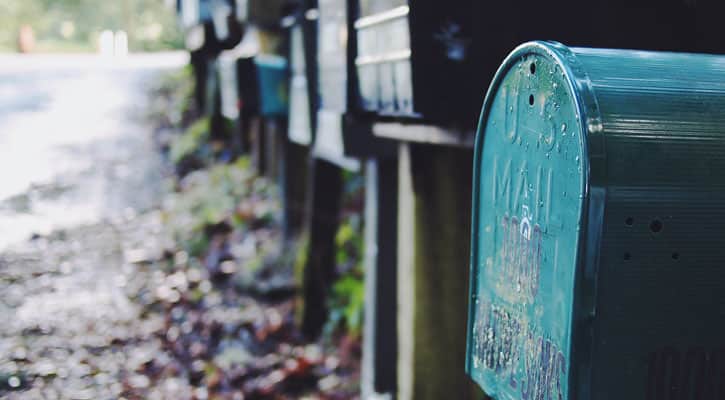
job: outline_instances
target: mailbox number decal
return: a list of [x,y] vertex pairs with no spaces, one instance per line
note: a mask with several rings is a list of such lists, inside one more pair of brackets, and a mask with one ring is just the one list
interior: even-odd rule
[[569,358],[574,279],[582,202],[581,190],[583,181],[578,113],[568,86],[558,66],[543,57],[533,55],[523,58],[511,68],[499,84],[484,125],[484,147],[477,166],[480,170],[478,214],[475,286],[470,361],[473,376],[495,400],[564,400],[568,398]]

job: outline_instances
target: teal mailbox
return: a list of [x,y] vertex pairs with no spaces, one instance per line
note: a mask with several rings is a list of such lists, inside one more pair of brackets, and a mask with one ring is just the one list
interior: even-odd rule
[[487,94],[480,121],[475,150],[470,304],[466,371],[489,395],[498,400],[685,400],[725,398],[725,150],[725,56],[572,48],[549,42],[531,42],[518,47],[501,65]]
[[289,81],[288,76],[287,61],[284,57],[273,55],[261,54],[256,56],[254,60],[257,70],[257,75],[259,87],[260,101],[260,114],[266,117],[282,117],[287,115],[288,109],[288,85]]

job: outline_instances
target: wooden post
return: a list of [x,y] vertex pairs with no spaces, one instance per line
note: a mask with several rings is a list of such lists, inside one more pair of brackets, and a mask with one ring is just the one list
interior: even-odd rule
[[209,74],[209,81],[207,89],[209,92],[207,98],[208,103],[207,106],[207,112],[210,118],[210,138],[213,140],[225,141],[230,133],[222,113],[222,102],[219,75],[217,71],[218,63],[212,63]]
[[396,268],[397,254],[398,161],[396,157],[388,159],[371,159],[366,162],[365,169],[365,295],[365,316],[363,342],[362,381],[362,398],[370,398],[377,394],[395,394],[397,385],[397,306],[397,272]]
[[299,145],[292,142],[285,137],[281,157],[283,161],[282,196],[284,203],[284,219],[283,224],[285,237],[289,240],[298,236],[301,232],[304,226],[304,221],[306,201],[306,191],[308,176],[309,152],[309,147]]
[[199,114],[203,114],[206,108],[206,99],[207,81],[208,67],[206,58],[209,55],[205,52],[199,51],[191,52],[190,61],[192,66],[195,83],[194,90],[194,97],[196,109]]
[[237,128],[234,134],[238,138],[234,140],[239,143],[239,154],[252,156],[252,132],[254,125],[254,117],[241,113],[237,123]]
[[335,278],[335,236],[339,227],[339,221],[342,192],[342,173],[341,168],[329,162],[316,158],[312,158],[308,188],[308,218],[309,242],[304,270],[304,306],[302,326],[303,333],[310,339],[318,338],[328,318],[327,298],[332,284]]
[[455,399],[480,399],[484,396],[464,373],[466,338],[471,205],[472,151],[450,147],[408,144],[401,144],[399,149],[398,284],[398,335],[399,341],[398,378],[398,394],[400,400]]
[[230,129],[231,127],[230,136],[230,143],[233,159],[235,159],[243,154],[242,136],[241,132],[243,131],[242,125],[243,123],[240,117],[236,119],[231,121],[230,122]]
[[262,162],[264,175],[273,180],[277,183],[281,191],[283,214],[283,221],[282,221],[284,236],[286,240],[292,239],[298,236],[303,228],[306,202],[307,176],[309,151],[308,147],[298,145],[290,141],[287,134],[286,119],[269,119],[265,121],[265,129],[262,137],[264,144],[259,150],[264,154],[258,162]]
[[250,153],[251,164],[256,171],[258,175],[265,175],[265,142],[264,138],[265,132],[265,125],[262,118],[259,116],[251,117],[249,134],[251,155]]
[[284,161],[283,154],[284,137],[286,137],[287,132],[283,129],[283,124],[275,118],[265,118],[264,123],[265,127],[262,141],[264,142],[263,151],[264,174],[271,179],[281,182],[280,176],[283,170],[282,165]]

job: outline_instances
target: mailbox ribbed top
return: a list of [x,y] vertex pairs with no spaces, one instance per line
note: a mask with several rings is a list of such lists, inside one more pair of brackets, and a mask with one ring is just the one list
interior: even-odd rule
[[691,186],[725,187],[722,172],[725,168],[725,57],[721,56],[654,52],[573,48],[571,51],[591,82],[591,88],[598,105],[599,117],[608,155],[607,168],[608,185]]

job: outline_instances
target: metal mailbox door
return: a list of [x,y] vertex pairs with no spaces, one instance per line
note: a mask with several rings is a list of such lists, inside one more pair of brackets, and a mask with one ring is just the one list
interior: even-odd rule
[[480,138],[486,143],[479,151],[476,164],[477,192],[473,246],[473,324],[470,336],[470,371],[487,392],[499,399],[567,399],[573,296],[582,204],[585,191],[582,161],[582,133],[576,98],[560,66],[543,55],[531,54],[516,60],[501,72],[491,93],[492,99],[482,117]]

